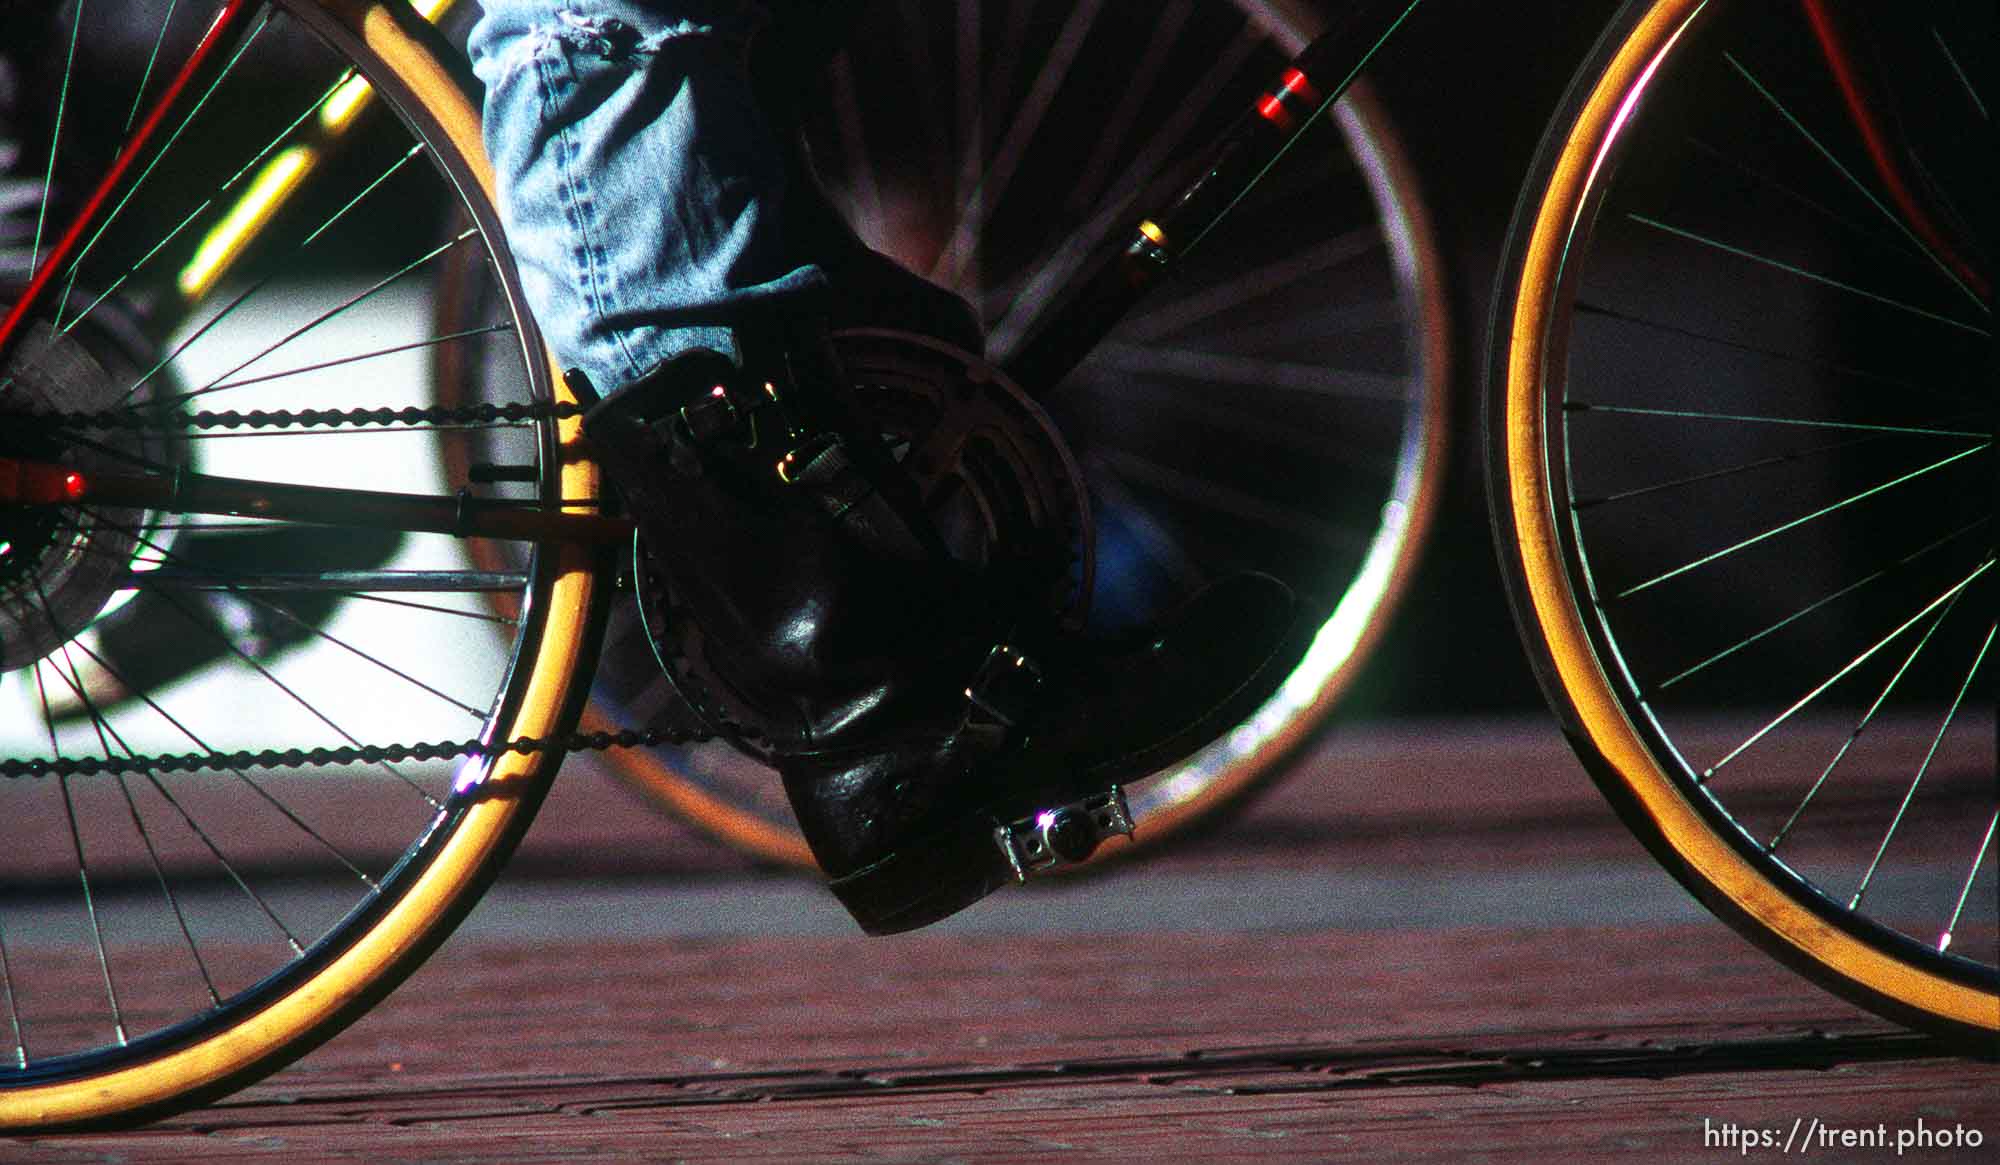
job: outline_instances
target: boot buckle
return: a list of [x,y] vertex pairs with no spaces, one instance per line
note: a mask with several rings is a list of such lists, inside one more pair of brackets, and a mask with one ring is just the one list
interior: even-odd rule
[[1007,825],[996,825],[993,836],[1018,883],[1060,866],[1082,863],[1112,836],[1131,836],[1135,828],[1123,787],[1115,784],[1106,791],[1054,809],[1045,810]]
[[678,418],[696,444],[705,444],[727,435],[733,435],[742,424],[742,413],[724,385],[716,384],[698,399],[678,410]]
[[809,438],[783,455],[777,463],[777,475],[786,485],[823,484],[844,476],[851,467],[837,434],[821,433]]

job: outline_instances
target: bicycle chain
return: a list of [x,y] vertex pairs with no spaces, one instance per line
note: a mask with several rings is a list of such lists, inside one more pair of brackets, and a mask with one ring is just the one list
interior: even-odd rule
[[[126,409],[100,412],[44,411],[23,419],[60,428],[177,431],[251,428],[325,428],[351,426],[441,426],[569,419],[585,411],[576,403],[543,401],[427,407],[176,412]],[[476,740],[325,748],[178,754],[113,758],[0,759],[0,778],[61,777],[135,773],[169,774],[248,769],[431,761],[490,754],[484,743]],[[566,751],[600,751],[617,748],[689,743],[699,735],[688,731],[627,731],[576,733],[562,739],[523,737],[504,743],[498,752],[526,754],[560,748]]]
[[125,409],[90,412],[47,411],[9,417],[66,429],[106,429],[178,432],[213,429],[318,428],[391,425],[425,427],[568,419],[582,414],[584,406],[571,402],[538,401],[426,407],[327,409],[175,412],[165,410]]
[[167,774],[266,768],[388,763],[440,760],[476,755],[527,754],[560,748],[566,751],[601,751],[616,748],[690,743],[701,738],[699,734],[680,730],[642,732],[628,729],[615,732],[574,733],[562,738],[520,737],[491,750],[479,740],[301,749],[175,754],[158,756],[86,757],[0,761],[0,778],[59,777],[134,774]]

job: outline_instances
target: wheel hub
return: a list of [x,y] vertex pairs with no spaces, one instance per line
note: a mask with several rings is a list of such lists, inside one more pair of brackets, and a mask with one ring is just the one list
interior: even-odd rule
[[[0,506],[0,669],[13,670],[45,657],[91,624],[121,590],[156,515],[140,508]],[[97,411],[132,403],[130,338],[117,336],[102,323],[86,323],[60,335],[45,324],[32,325],[0,370],[0,397],[8,414]],[[0,455],[50,462],[82,471],[119,467],[133,457],[155,461],[165,454],[164,439],[123,431],[96,436],[88,445],[68,442],[53,430],[13,422],[0,429]]]

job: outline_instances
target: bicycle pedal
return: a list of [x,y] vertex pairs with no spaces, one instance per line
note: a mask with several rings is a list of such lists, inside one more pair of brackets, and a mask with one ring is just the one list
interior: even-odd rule
[[1132,836],[1134,824],[1123,787],[1115,784],[1109,790],[993,828],[995,841],[1018,883],[1062,866],[1080,864],[1089,858],[1103,842],[1114,836]]

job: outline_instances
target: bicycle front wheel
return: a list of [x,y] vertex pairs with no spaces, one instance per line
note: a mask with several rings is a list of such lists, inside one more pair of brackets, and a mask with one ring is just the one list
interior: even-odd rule
[[[1143,624],[1218,577],[1249,568],[1280,576],[1306,597],[1319,629],[1310,650],[1273,698],[1209,749],[1128,789],[1143,846],[1210,819],[1275,772],[1348,693],[1397,606],[1427,533],[1443,471],[1450,333],[1441,265],[1417,181],[1388,116],[1359,84],[1156,294],[1140,307],[1059,386],[1023,385],[1043,401],[1080,464],[1097,540],[1091,625],[1112,634]],[[983,317],[991,361],[1001,365],[1106,242],[1122,245],[1140,215],[1189,177],[1173,169],[1233,122],[1316,30],[1303,6],[1268,0],[1172,0],[1137,13],[1099,0],[1039,0],[1030,4],[873,4],[828,69],[805,126],[816,167],[847,218],[869,245],[968,298]],[[767,859],[811,863],[773,774],[718,745],[654,753],[622,752],[612,762],[677,813]],[[642,629],[612,626],[596,705],[616,723],[638,723],[663,697]]]
[[1995,927],[1995,396],[1993,382],[1993,15],[1989,5],[1649,0],[1623,10],[1574,86],[1521,200],[1495,321],[1487,419],[1495,524],[1518,615],[1551,699],[1592,774],[1649,847],[1697,896],[1752,939],[1836,992],[1897,1019],[1993,1048],[2000,1022],[2000,940]]
[[[128,1122],[210,1098],[281,1066],[351,1022],[413,969],[470,907],[535,812],[581,706],[601,611],[603,551],[587,542],[543,539],[505,571],[481,569],[463,537],[356,525],[337,512],[309,521],[177,513],[170,505],[0,506],[0,758],[0,1046],[0,1129]],[[406,3],[281,0],[245,15],[222,71],[163,122],[171,145],[57,277],[7,354],[0,454],[92,473],[194,471],[265,483],[404,492],[462,507],[595,512],[597,471],[575,453],[578,434],[551,373],[503,246],[473,102],[449,50]],[[80,174],[118,154],[121,128],[152,104],[214,13],[169,5],[155,27],[126,28],[133,6],[66,5],[47,61],[46,246]],[[527,409],[446,416],[431,409],[430,358],[465,343],[509,364]],[[423,276],[448,258],[469,259],[495,293],[457,335],[431,331]],[[439,443],[506,455],[496,471],[446,481]]]

